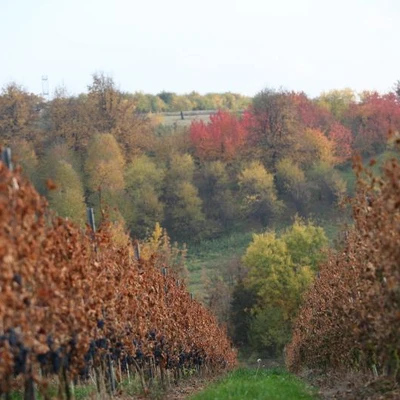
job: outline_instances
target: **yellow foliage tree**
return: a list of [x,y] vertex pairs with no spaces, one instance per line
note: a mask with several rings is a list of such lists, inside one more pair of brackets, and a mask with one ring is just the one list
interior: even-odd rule
[[332,166],[336,164],[338,160],[334,157],[335,151],[335,143],[323,134],[320,130],[316,129],[306,129],[303,134],[301,146],[300,156],[300,160],[299,160],[304,167],[307,168],[311,167],[314,163],[322,162]]
[[111,192],[123,190],[125,186],[124,173],[124,169],[125,161],[121,150],[115,138],[110,134],[95,134],[89,144],[85,166],[85,170],[87,177],[87,185],[90,190],[93,191],[101,190],[103,192]]

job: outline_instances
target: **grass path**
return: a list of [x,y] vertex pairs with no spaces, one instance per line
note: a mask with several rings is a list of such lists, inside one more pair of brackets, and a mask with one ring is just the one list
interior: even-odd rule
[[282,369],[261,369],[257,371],[256,369],[246,369],[242,368],[234,371],[219,381],[213,384],[206,389],[189,398],[191,400],[298,400],[308,400],[317,399],[317,391],[311,388],[298,378]]

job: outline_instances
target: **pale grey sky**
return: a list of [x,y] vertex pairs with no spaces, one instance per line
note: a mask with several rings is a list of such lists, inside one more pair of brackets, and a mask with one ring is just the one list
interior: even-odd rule
[[0,0],[0,87],[13,80],[40,95],[42,75],[48,75],[51,93],[57,85],[64,84],[71,93],[84,92],[91,79],[91,74],[100,70],[112,76],[122,90],[155,93],[165,90],[183,93],[195,90],[201,93],[229,91],[252,95],[268,86],[304,91],[311,96],[316,96],[322,91],[337,88],[350,87],[358,91],[366,89],[388,91],[400,77],[400,0],[167,0]]

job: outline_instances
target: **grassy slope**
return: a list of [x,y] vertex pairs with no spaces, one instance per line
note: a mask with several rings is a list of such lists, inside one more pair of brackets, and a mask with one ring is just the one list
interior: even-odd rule
[[220,271],[223,264],[235,258],[241,257],[244,253],[248,245],[252,239],[252,232],[237,232],[214,240],[204,241],[197,245],[189,246],[188,259],[187,263],[190,274],[189,286],[192,293],[198,297],[202,297],[204,286],[204,279],[207,275],[209,277],[214,273]]
[[288,373],[282,369],[261,369],[258,371],[254,369],[239,369],[234,371],[219,382],[212,385],[207,389],[191,397],[190,400],[229,400],[240,400],[244,399],[249,400],[266,400],[315,399],[317,398],[315,389],[310,388],[306,384],[296,377]]
[[[371,159],[375,159],[376,163],[372,168],[375,173],[380,174],[380,170],[384,163],[390,159],[394,158],[399,160],[399,152],[388,150],[376,156],[371,158],[364,161],[364,165],[368,166]],[[339,174],[345,181],[347,185],[350,195],[355,194],[356,182],[356,178],[355,174],[352,169],[351,164],[345,167],[347,168],[338,169]]]
[[[214,274],[219,272],[224,264],[231,262],[235,259],[240,259],[244,254],[247,247],[252,239],[252,232],[247,231],[232,233],[226,236],[210,241],[205,241],[197,245],[190,245],[188,256],[188,267],[190,274],[190,279],[189,284],[191,292],[198,298],[202,298],[204,291],[205,278],[209,278]],[[319,210],[319,217],[312,218],[316,224],[323,227],[332,245],[341,227],[341,224],[346,221],[346,217],[341,218],[342,210],[327,208]],[[350,164],[344,168],[338,169],[337,171],[347,184],[349,196],[355,193],[356,177]],[[378,162],[372,168],[377,173],[385,161],[393,157],[398,157],[398,153],[388,151],[373,158]],[[270,227],[279,231],[289,224],[291,221],[282,221],[282,226]],[[370,160],[366,160],[366,165]]]
[[[235,232],[213,240],[204,241],[199,244],[188,246],[188,253],[187,266],[190,274],[189,283],[189,289],[197,299],[202,299],[204,295],[205,280],[216,274],[218,275],[223,269],[224,265],[240,260],[245,253],[246,249],[252,240],[253,231],[246,231],[244,232]],[[314,222],[318,225],[323,227],[331,243],[332,243],[340,229],[340,220],[335,222],[338,218],[331,217],[324,220],[316,218]],[[278,231],[285,229],[292,222],[291,220],[276,226],[271,226],[271,229]],[[332,210],[328,210],[332,214]]]

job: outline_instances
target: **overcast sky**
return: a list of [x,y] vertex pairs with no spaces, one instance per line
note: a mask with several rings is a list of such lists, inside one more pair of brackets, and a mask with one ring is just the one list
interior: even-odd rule
[[251,95],[266,87],[283,87],[290,90],[302,90],[311,96],[317,96],[320,92],[334,88],[350,87],[358,91],[366,89],[387,92],[400,77],[400,0],[116,0],[0,0],[0,87],[13,80],[39,95],[42,87],[41,76],[47,74],[51,93],[58,86],[64,84],[71,94],[85,91],[94,72],[102,71],[113,77],[121,90],[157,93],[163,90],[183,93],[195,90],[201,93],[230,91]]

